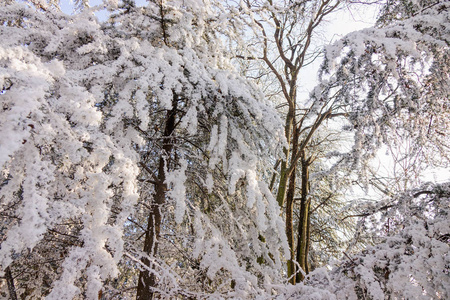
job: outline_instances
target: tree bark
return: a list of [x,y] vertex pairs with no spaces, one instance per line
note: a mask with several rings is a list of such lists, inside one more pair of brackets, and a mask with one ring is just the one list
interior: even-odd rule
[[[288,261],[288,278],[292,276],[289,283],[294,284],[296,283],[296,276],[293,276],[296,272],[295,257],[294,232],[293,225],[293,211],[295,191],[296,179],[296,172],[295,165],[293,170],[289,176],[289,183],[287,192],[286,197],[286,231],[288,243],[290,249],[290,253],[291,257]],[[292,143],[293,147],[291,156],[293,157],[297,154],[298,142],[298,131],[296,126],[294,126],[292,136]],[[295,116],[292,121],[295,125]]]
[[306,251],[305,274],[309,274],[311,270],[310,265],[308,259],[308,254],[310,251],[310,244],[311,246],[310,239],[311,233],[310,222],[311,218],[310,203],[308,209],[307,224]]
[[[167,111],[163,136],[163,149],[159,158],[158,171],[158,180],[155,187],[155,192],[148,217],[147,230],[145,234],[144,247],[143,251],[150,257],[156,256],[158,248],[158,240],[160,236],[161,217],[161,208],[165,202],[166,196],[167,186],[165,182],[166,178],[165,170],[167,167],[173,148],[172,133],[174,132],[176,125],[176,120],[178,97],[175,93],[172,100],[172,109]],[[157,284],[157,279],[154,273],[151,272],[147,269],[143,269],[140,273],[138,283],[136,299],[139,300],[147,300],[153,298],[154,288]],[[152,269],[152,265],[148,258],[145,257],[141,259],[142,263]]]
[[293,208],[294,200],[293,202],[294,197],[293,190],[295,190],[295,172],[292,172],[289,183],[289,187],[286,199],[286,233],[291,257],[288,261],[288,278],[292,276],[290,280],[290,284],[296,284],[296,279],[294,275],[296,270],[294,261],[295,259],[294,241],[293,218]]
[[5,267],[5,275],[7,283],[9,294],[11,300],[18,300],[14,284],[14,279],[11,272],[9,265],[6,269]]
[[291,108],[290,104],[288,113],[286,117],[285,130],[285,135],[288,146],[283,149],[284,156],[281,162],[280,173],[280,180],[278,186],[277,197],[277,201],[280,207],[283,207],[286,194],[287,186],[289,177],[288,170],[289,169],[288,162],[290,154],[291,136],[293,128],[295,124],[294,120],[295,118],[295,111],[293,107]]
[[[300,218],[298,226],[297,258],[297,261],[304,272],[307,273],[308,271],[307,262],[307,258],[309,243],[309,228],[308,224],[309,220],[310,204],[310,200],[308,199],[309,189],[309,168],[311,161],[310,157],[307,161],[305,158],[305,153],[302,149],[301,158],[301,162],[302,172],[301,177],[301,197]],[[304,276],[300,271],[297,275],[297,282],[303,282]]]

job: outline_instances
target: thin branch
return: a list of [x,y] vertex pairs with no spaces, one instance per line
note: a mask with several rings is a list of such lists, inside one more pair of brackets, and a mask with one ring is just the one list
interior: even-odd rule
[[423,194],[430,195],[436,194],[432,191],[421,191],[416,193],[412,196],[415,198],[419,197],[421,195],[425,195]]
[[317,129],[325,119],[329,118],[331,115],[331,109],[328,110],[328,111],[322,114],[318,115],[318,116],[315,122],[309,132],[306,138],[301,142],[299,146],[297,155],[292,159],[290,166],[287,173],[289,175],[294,170],[297,163],[301,156],[301,154]]
[[155,184],[159,184],[159,180],[155,173],[142,162],[139,162],[139,165],[150,174],[153,178],[155,182]]
[[317,206],[312,210],[311,209],[310,214],[314,213],[314,212],[327,202],[327,201],[331,199],[333,195],[331,194],[330,193],[326,199],[325,199]]

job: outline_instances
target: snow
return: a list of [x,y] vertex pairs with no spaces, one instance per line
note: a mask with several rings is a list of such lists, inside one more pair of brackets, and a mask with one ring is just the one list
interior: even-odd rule
[[180,160],[180,168],[172,171],[166,171],[166,184],[170,187],[168,193],[167,191],[167,196],[175,202],[175,209],[174,214],[176,223],[180,224],[182,221],[185,213],[186,207],[186,189],[185,185],[187,177],[185,173],[187,168],[188,164],[186,160]]

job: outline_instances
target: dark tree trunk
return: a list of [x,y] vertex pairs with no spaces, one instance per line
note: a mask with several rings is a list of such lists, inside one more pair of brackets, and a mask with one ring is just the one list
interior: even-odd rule
[[[296,270],[294,261],[295,259],[295,254],[293,224],[293,212],[294,196],[293,192],[295,189],[295,170],[291,174],[290,178],[287,195],[286,200],[286,232],[290,253],[291,257],[288,261],[288,277],[290,277],[294,274]],[[290,284],[295,284],[295,275],[290,280]]]
[[9,294],[11,300],[18,300],[17,295],[15,290],[14,281],[9,265],[5,270],[5,275],[7,283]]
[[[302,172],[301,193],[301,197],[300,218],[298,226],[297,258],[297,261],[305,273],[308,273],[307,260],[309,244],[309,224],[310,200],[308,199],[309,189],[309,173],[310,159],[306,160],[305,158],[305,154],[303,151],[301,159]],[[297,282],[303,281],[304,277],[300,271],[297,275]]]
[[[167,167],[173,148],[173,144],[172,133],[175,131],[178,97],[174,93],[172,101],[172,109],[167,112],[163,137],[163,150],[159,158],[158,173],[158,180],[155,187],[155,192],[148,217],[147,230],[145,235],[144,246],[143,250],[149,257],[153,257],[157,255],[158,247],[158,240],[160,236],[161,218],[161,208],[165,203],[167,187],[165,183],[166,177],[165,170]],[[144,268],[140,273],[138,283],[136,299],[139,300],[148,300],[153,298],[154,290],[157,284],[157,279],[154,273]],[[153,267],[148,258],[144,257],[141,261],[145,265],[152,269]]]
[[310,203],[308,206],[307,226],[307,233],[306,248],[306,252],[305,273],[308,274],[309,274],[311,270],[310,265],[308,261],[308,254],[310,251],[310,244],[311,246],[310,239],[311,233],[310,222],[311,216],[310,207]]

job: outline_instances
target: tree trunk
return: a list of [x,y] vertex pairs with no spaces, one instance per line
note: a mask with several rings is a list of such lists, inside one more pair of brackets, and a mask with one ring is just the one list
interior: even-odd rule
[[[165,202],[166,196],[167,186],[165,182],[166,178],[165,170],[167,167],[173,148],[172,133],[174,133],[177,110],[178,97],[174,93],[172,101],[172,109],[167,112],[163,137],[163,150],[159,158],[158,173],[158,180],[155,187],[155,192],[148,217],[147,230],[145,236],[144,247],[143,251],[150,257],[156,256],[158,248],[158,240],[160,235],[161,217],[161,208]],[[153,289],[157,284],[157,279],[154,273],[151,272],[147,269],[143,269],[140,273],[138,283],[136,299],[139,300],[147,300],[152,299],[154,293]],[[140,261],[151,269],[153,268],[151,263],[147,257],[145,257]]]
[[[308,198],[309,190],[309,171],[310,159],[305,160],[305,154],[303,150],[301,161],[302,172],[301,193],[301,197],[300,218],[298,226],[297,258],[297,261],[304,272],[306,273],[308,272],[307,261],[307,257],[309,245],[309,226],[308,226],[310,207],[310,202]],[[303,274],[300,271],[297,275],[297,282],[301,282],[304,278]]]
[[[293,224],[293,211],[295,191],[296,177],[296,170],[295,165],[292,171],[289,176],[289,183],[287,192],[286,197],[286,231],[289,248],[291,257],[288,261],[288,278],[292,276],[289,283],[294,284],[296,283],[296,276],[293,276],[296,272],[295,257],[294,235]],[[294,157],[297,155],[298,141],[298,132],[296,126],[294,126],[292,136],[292,152],[291,156]],[[292,121],[295,125],[295,116]]]
[[[293,191],[295,190],[295,172],[296,171],[292,172],[290,177],[289,186],[286,199],[286,232],[290,253],[290,258],[287,265],[288,269],[288,278],[295,274],[296,269],[294,261],[295,259],[294,241],[293,222],[293,213],[294,195]],[[295,284],[297,279],[293,276],[290,280],[290,284]]]
[[310,208],[310,203],[308,206],[307,226],[307,230],[306,249],[306,256],[305,269],[305,273],[308,274],[309,274],[311,270],[310,265],[308,261],[308,254],[310,251],[310,238],[311,234],[310,221],[311,217]]
[[14,284],[14,280],[9,266],[6,268],[5,269],[5,275],[7,283],[9,294],[11,300],[18,300]]
[[295,117],[295,112],[294,108],[290,106],[288,113],[286,117],[285,130],[285,135],[287,143],[287,147],[283,149],[284,157],[281,162],[280,173],[280,181],[278,185],[277,197],[277,201],[280,207],[283,207],[286,194],[287,186],[289,177],[288,170],[288,162],[290,154],[291,137],[291,133],[295,123],[294,121]]

